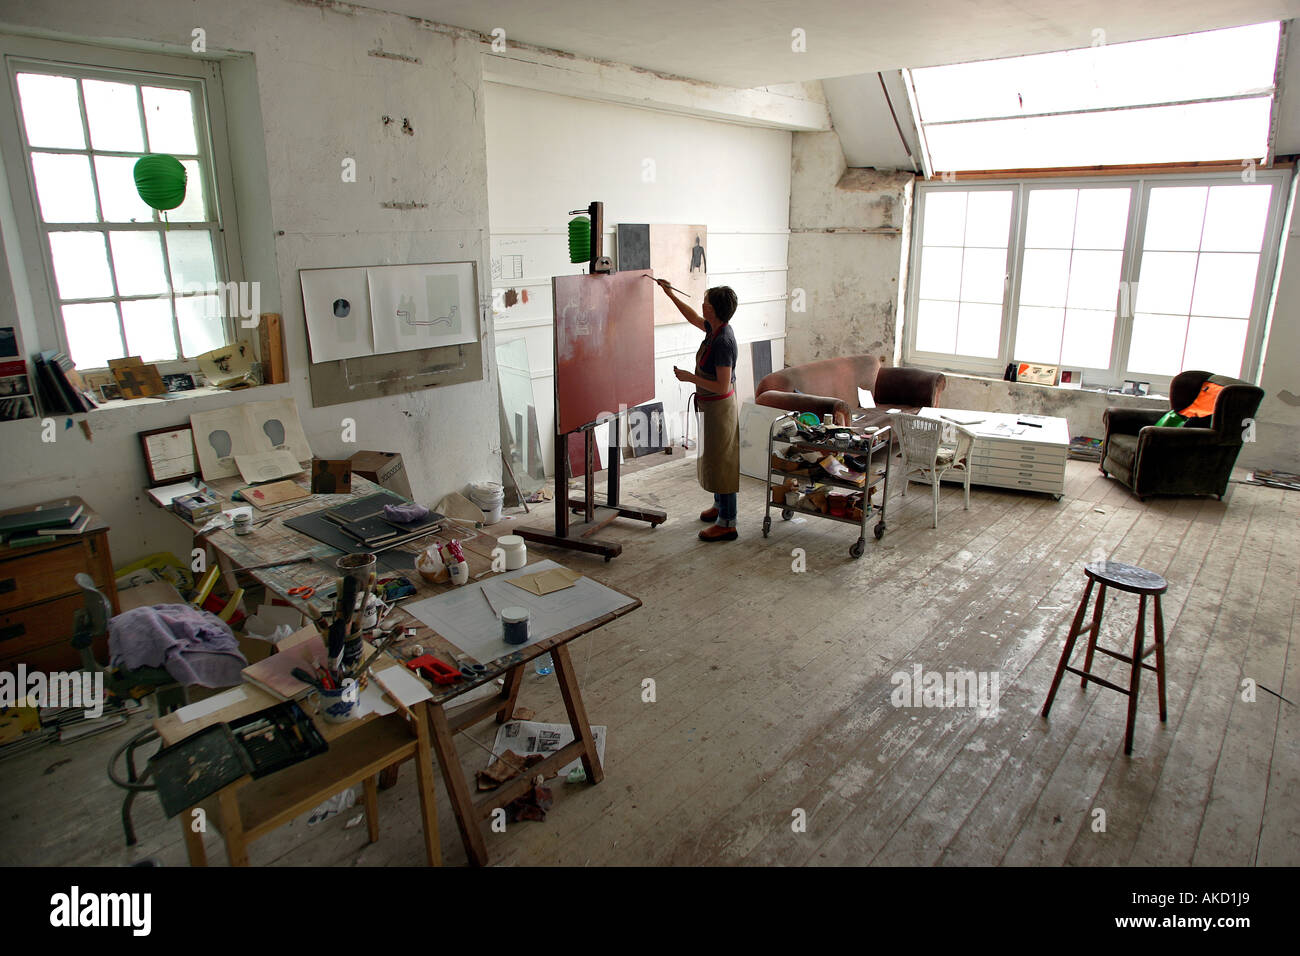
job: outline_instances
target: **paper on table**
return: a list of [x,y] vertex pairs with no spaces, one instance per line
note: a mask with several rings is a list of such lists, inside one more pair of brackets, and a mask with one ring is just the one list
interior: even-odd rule
[[375,673],[379,681],[407,707],[432,697],[432,693],[427,685],[403,666],[397,665]]
[[291,452],[282,450],[248,454],[238,454],[234,456],[236,465],[243,480],[251,483],[277,480],[304,473],[305,469],[295,459]]
[[871,391],[866,389],[857,388],[859,407],[863,409],[871,409],[876,407]]
[[[579,577],[572,588],[542,596],[523,589],[506,586],[512,579],[525,574],[560,567],[552,561],[546,560],[482,582],[468,584],[442,594],[407,605],[405,609],[465,654],[485,664],[629,605],[634,600],[587,577]],[[523,645],[505,644],[500,619],[487,605],[479,591],[486,591],[493,606],[499,608],[514,605],[526,608],[530,613],[529,640]]]
[[510,584],[536,595],[541,596],[571,587],[582,576],[564,567],[557,567],[552,569],[523,575],[509,580]]
[[169,507],[174,499],[183,495],[198,493],[201,489],[195,482],[190,481],[148,489],[149,496],[158,504],[163,507]]
[[246,694],[242,686],[237,686],[229,690],[193,704],[188,705],[177,710],[176,715],[181,722],[186,723],[209,715],[225,707],[246,699]]
[[363,717],[372,712],[380,716],[385,716],[394,712],[396,708],[386,697],[383,691],[372,681],[368,681],[365,689],[361,692],[357,714],[358,717]]
[[370,355],[374,354],[372,321],[366,267],[310,270],[302,270],[300,274],[312,364]]
[[282,480],[254,487],[246,488],[241,490],[242,496],[258,509],[270,507],[290,501],[310,497],[311,492],[294,482],[287,480]]

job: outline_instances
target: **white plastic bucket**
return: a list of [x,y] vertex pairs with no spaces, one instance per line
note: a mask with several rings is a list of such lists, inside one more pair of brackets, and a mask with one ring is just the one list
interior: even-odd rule
[[504,488],[499,482],[490,482],[471,483],[469,497],[479,508],[483,512],[485,525],[490,525],[498,522],[501,518],[504,496]]

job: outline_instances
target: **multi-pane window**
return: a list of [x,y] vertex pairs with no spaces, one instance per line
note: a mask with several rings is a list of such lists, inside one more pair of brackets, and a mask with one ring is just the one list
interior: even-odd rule
[[1029,190],[1013,360],[1081,368],[1107,368],[1110,364],[1116,307],[1129,214],[1130,187],[1094,189],[1046,188]]
[[1006,285],[1006,277],[1013,193],[1008,189],[936,193],[927,198],[924,209],[919,291],[917,296],[915,346],[919,351],[958,354],[987,358],[997,357]]
[[1194,368],[1234,376],[1250,374],[1257,356],[1277,253],[1288,173],[1252,170],[1243,175],[1048,182],[1040,180],[973,186],[926,183],[918,187],[907,317],[906,356],[911,362],[976,373],[997,373],[1012,360],[1081,369],[1088,385],[1119,385],[1127,378],[1160,384],[1182,370]]
[[[113,358],[136,354],[148,363],[187,359],[227,343],[230,332],[223,295],[226,273],[204,81],[198,77],[122,71],[12,58],[9,62],[17,103],[18,127],[34,193],[37,225],[48,261],[55,307],[70,357],[79,368],[102,368]],[[148,206],[137,193],[133,172],[136,161],[148,152],[176,156],[188,174],[185,199],[179,207],[162,215]]]
[[1248,336],[1270,206],[1272,186],[1257,184],[1161,187],[1150,189],[1134,313],[1129,365],[1131,371],[1157,375],[1173,375],[1183,368],[1205,368],[1235,376],[1239,375]]

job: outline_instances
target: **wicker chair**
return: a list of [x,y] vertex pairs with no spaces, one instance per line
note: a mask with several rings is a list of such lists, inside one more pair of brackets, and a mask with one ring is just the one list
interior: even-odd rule
[[949,471],[962,473],[964,481],[964,508],[969,511],[970,495],[970,453],[974,438],[973,434],[961,426],[908,414],[900,413],[892,416],[893,429],[901,448],[902,496],[906,496],[909,481],[914,477],[931,484],[933,497],[932,527],[937,528],[941,480]]

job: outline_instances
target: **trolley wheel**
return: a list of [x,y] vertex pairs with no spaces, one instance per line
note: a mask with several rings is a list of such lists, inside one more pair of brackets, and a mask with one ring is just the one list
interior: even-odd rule
[[876,540],[881,540],[886,529],[885,523],[881,520],[874,528],[874,536]]
[[861,558],[865,550],[865,539],[859,538],[851,547],[849,550],[850,556],[855,559]]
[[781,516],[782,520],[787,521],[791,520],[793,516],[793,511],[788,508],[783,508],[781,512]]
[[764,537],[768,537],[771,529],[771,517],[765,516],[763,521],[762,532]]

